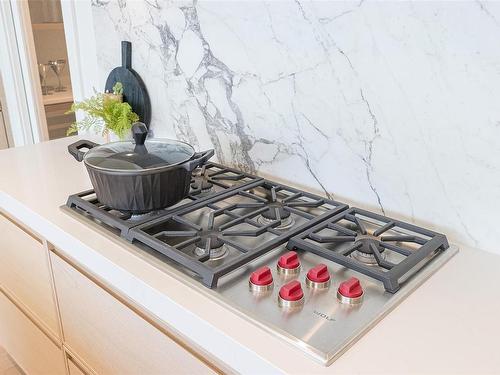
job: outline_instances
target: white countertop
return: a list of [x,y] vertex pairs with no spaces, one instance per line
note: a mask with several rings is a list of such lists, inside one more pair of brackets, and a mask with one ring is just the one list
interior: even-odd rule
[[117,289],[239,372],[251,373],[280,372],[308,374],[315,373],[475,373],[500,373],[500,358],[497,347],[500,330],[500,256],[477,250],[461,247],[460,252],[328,368],[315,362],[303,352],[216,303],[202,291],[193,288],[148,262],[129,249],[122,242],[100,232],[60,210],[69,195],[92,187],[82,163],[78,163],[67,153],[66,146],[77,138],[73,137],[42,143],[37,145],[0,151],[0,208],[32,228],[68,255]]

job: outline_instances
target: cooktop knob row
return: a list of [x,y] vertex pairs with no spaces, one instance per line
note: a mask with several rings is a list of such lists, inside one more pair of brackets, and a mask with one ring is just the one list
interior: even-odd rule
[[258,269],[251,274],[249,282],[250,289],[256,292],[262,292],[270,290],[273,288],[273,277],[270,268],[265,266]]
[[[359,280],[352,276],[351,278],[340,283],[337,292],[337,298],[342,303],[354,305],[362,302],[364,292]],[[304,295],[301,283],[297,280],[293,280],[282,286],[279,292],[279,305],[285,307],[293,307],[302,305],[304,302]],[[321,263],[310,269],[307,273],[305,280],[306,286],[312,289],[325,289],[330,287],[331,283],[331,276],[327,266]],[[269,267],[264,266],[251,273],[249,281],[249,287],[254,292],[266,292],[272,290],[274,285],[272,272]],[[289,251],[280,257],[277,266],[278,273],[285,276],[299,274],[301,266],[297,253],[293,251]]]
[[285,275],[295,275],[300,273],[300,261],[296,252],[294,251],[289,251],[281,256],[278,261],[277,268],[278,273]]
[[294,280],[284,285],[280,288],[278,300],[280,306],[285,307],[295,307],[303,305],[304,301],[304,295],[300,281]]

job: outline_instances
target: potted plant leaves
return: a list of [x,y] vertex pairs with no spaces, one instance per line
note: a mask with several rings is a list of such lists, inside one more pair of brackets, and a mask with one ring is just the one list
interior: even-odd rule
[[128,137],[133,123],[139,121],[139,116],[134,112],[129,104],[123,101],[123,86],[121,82],[117,82],[113,87],[113,93],[97,93],[93,96],[81,102],[75,102],[68,113],[75,113],[82,110],[86,115],[82,120],[73,122],[67,131],[67,135],[74,134],[83,131],[93,131],[96,133],[100,133],[109,140],[112,133],[122,140]]

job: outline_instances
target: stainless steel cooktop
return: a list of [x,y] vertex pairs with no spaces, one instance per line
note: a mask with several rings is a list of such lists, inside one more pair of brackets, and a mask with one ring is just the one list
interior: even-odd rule
[[133,245],[126,245],[140,256],[174,276],[189,280],[189,284],[240,315],[303,350],[327,366],[457,252],[457,248],[449,245],[444,235],[398,220],[357,208],[350,208],[345,204],[209,162],[203,169],[194,172],[190,195],[176,206],[140,217],[134,217],[102,205],[91,190],[69,197],[65,210],[82,218],[91,225],[120,237]]

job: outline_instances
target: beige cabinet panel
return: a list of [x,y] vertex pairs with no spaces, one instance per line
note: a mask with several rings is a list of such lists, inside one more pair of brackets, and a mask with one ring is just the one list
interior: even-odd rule
[[73,122],[75,121],[75,117],[74,113],[66,113],[70,110],[72,103],[68,102],[62,103],[48,105],[44,105],[49,135],[49,139],[55,139],[65,137],[68,129]]
[[51,375],[66,374],[66,369],[62,349],[58,348],[33,322],[26,317],[24,313],[11,302],[4,294],[0,292],[0,345],[4,347],[9,354],[22,369],[28,374],[44,374]]
[[0,215],[0,250],[0,288],[11,294],[42,322],[55,336],[59,337],[59,327],[51,280],[47,251],[39,240],[22,229],[4,216]]
[[163,333],[158,330],[133,311],[72,267],[56,255],[51,253],[54,275],[66,345],[98,374],[199,374],[214,373],[211,369],[189,352]]
[[70,358],[68,358],[68,361],[69,375],[86,375],[86,373],[82,371],[82,369]]
[[5,149],[9,147],[6,129],[3,115],[4,116],[3,112],[1,108],[1,101],[0,103],[0,150]]

